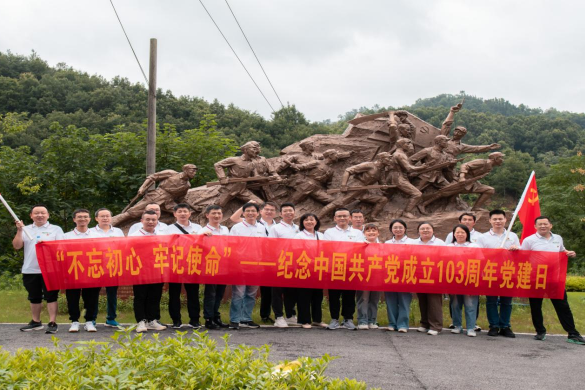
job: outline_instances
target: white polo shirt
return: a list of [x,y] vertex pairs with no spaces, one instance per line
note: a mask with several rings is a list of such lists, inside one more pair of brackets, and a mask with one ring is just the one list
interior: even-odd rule
[[298,225],[294,224],[290,225],[284,222],[285,221],[280,221],[279,223],[273,226],[269,234],[269,237],[278,238],[295,238],[296,234],[299,233],[299,229]]
[[146,231],[142,228],[141,228],[136,231],[128,235],[130,237],[135,237],[152,236],[161,235],[156,230],[152,233],[150,233]]
[[64,234],[64,239],[68,240],[73,239],[81,239],[98,238],[96,234],[94,232],[92,235],[92,229],[88,228],[86,232],[81,232],[76,229],[78,228],[74,228],[73,230],[68,232]]
[[413,240],[409,238],[405,235],[400,240],[396,240],[394,236],[392,239],[385,241],[385,244],[411,244]]
[[[197,234],[202,228],[199,224],[193,223],[189,220],[189,225],[185,226],[177,222],[187,233],[192,234]],[[164,233],[162,233],[166,235],[177,234],[184,234],[175,224],[172,224],[168,225]]]
[[206,226],[201,229],[198,233],[199,234],[204,234],[211,231],[212,235],[229,235],[229,229],[226,227],[221,225],[220,224],[218,229],[215,228],[209,224],[206,225]]
[[[478,232],[474,229],[473,228],[470,232],[470,241],[473,243],[477,243],[482,234]],[[453,234],[451,231],[446,238],[445,241],[446,244],[450,244],[453,243]]]
[[260,237],[266,237],[265,227],[261,224],[256,221],[254,224],[248,224],[245,220],[241,222],[236,224],[232,227],[230,231],[230,235],[235,236]]
[[258,221],[265,226],[266,237],[267,235],[268,237],[270,233],[273,228],[273,227],[277,225],[277,223],[273,220],[271,224],[269,224],[264,220],[262,218]]
[[446,245],[444,241],[440,239],[437,238],[433,235],[431,239],[427,242],[426,243],[421,240],[420,237],[416,239],[412,240],[411,244],[416,245],[427,245],[444,246]]
[[[158,235],[162,235],[168,226],[167,224],[159,221],[155,229]],[[142,222],[138,222],[133,225],[130,228],[128,232],[128,236],[142,228]]]
[[294,237],[296,239],[317,240],[322,240],[325,238],[324,237],[323,233],[319,232],[315,232],[315,234],[309,232],[303,229],[303,230],[297,233]]
[[32,241],[28,238],[24,232],[22,232],[22,237],[24,245],[24,260],[22,270],[22,274],[41,274],[41,273],[36,254],[36,244],[40,242],[47,241],[62,240],[64,236],[63,230],[58,226],[52,225],[48,222],[39,227],[33,224],[24,227],[33,239]]
[[326,230],[324,234],[324,240],[335,241],[364,242],[365,238],[362,232],[349,226],[345,230],[336,226]]
[[548,239],[541,235],[537,233],[534,234],[525,238],[522,243],[521,249],[524,250],[542,251],[549,252],[563,252],[566,250],[564,246],[562,236],[551,233],[550,232],[551,237]]
[[[506,228],[501,235],[495,234],[491,228],[489,231],[481,235],[481,236],[477,242],[478,246],[482,248],[500,248],[506,234]],[[513,245],[520,246],[519,240],[517,236],[514,232],[510,232],[503,248],[507,249]]]
[[118,228],[111,226],[110,225],[110,229],[107,232],[103,230],[97,225],[93,228],[92,227],[93,232],[95,232],[94,238],[102,238],[121,237],[125,237],[125,236],[122,230]]
[[460,244],[456,242],[446,245],[449,246],[460,247],[464,247],[479,248],[479,246],[475,243],[469,242],[465,242],[462,244]]

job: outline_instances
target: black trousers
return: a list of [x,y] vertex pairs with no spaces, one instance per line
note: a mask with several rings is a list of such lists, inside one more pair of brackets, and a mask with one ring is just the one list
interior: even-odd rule
[[322,320],[322,311],[323,289],[298,288],[297,291],[298,324],[311,324],[312,322],[316,322],[320,323]]
[[261,318],[269,318],[271,313],[272,295],[272,287],[261,286],[260,289],[261,294],[260,305],[260,314]]
[[[283,317],[285,313],[287,318],[292,317],[296,315],[295,307],[297,299],[297,288],[272,287],[272,308],[274,312],[276,318]],[[283,311],[283,302],[284,304],[284,314]]]
[[200,305],[199,296],[199,284],[183,283],[169,283],[169,314],[173,322],[181,322],[181,295],[182,285],[184,285],[187,297],[187,306],[190,322],[197,323],[199,322]]
[[78,322],[81,314],[79,306],[80,300],[82,296],[85,312],[84,316],[86,321],[93,321],[97,313],[98,306],[99,294],[101,287],[96,288],[70,289],[66,291],[67,304],[69,313],[69,319],[73,322]]
[[343,318],[349,320],[353,320],[353,316],[355,311],[355,290],[333,290],[329,289],[329,301],[331,318],[339,320],[340,310]]
[[226,285],[211,285],[207,284],[209,285],[205,285],[204,294],[204,300],[203,315],[206,320],[210,320],[220,318],[219,308],[226,289]]
[[162,295],[163,283],[158,283],[154,284],[133,285],[134,297],[134,312],[136,321],[139,322],[143,320],[149,321],[158,320],[160,319],[160,304]]
[[[565,290],[564,299],[551,299],[551,303],[553,304],[559,320],[563,328],[569,335],[579,335],[579,332],[575,328],[574,318],[567,299],[567,294]],[[545,333],[546,331],[543,320],[542,307],[543,298],[529,298],[530,305],[533,324],[537,333]]]

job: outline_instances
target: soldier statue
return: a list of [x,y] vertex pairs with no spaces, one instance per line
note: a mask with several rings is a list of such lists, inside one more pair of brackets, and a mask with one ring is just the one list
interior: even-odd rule
[[[421,150],[410,157],[410,161],[414,163],[421,161],[425,163],[429,166],[438,165],[447,162],[451,160],[450,155],[444,152],[448,145],[449,139],[447,136],[439,135],[433,139],[434,145]],[[418,177],[421,179],[416,187],[421,191],[431,184],[439,188],[443,187],[449,184],[449,182],[445,177],[444,170],[434,170],[430,172],[423,173]]]

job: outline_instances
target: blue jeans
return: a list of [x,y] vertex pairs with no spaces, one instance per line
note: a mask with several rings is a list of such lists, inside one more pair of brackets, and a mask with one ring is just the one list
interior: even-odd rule
[[467,330],[474,330],[476,323],[477,308],[477,304],[479,300],[479,296],[461,295],[451,295],[451,304],[453,324],[456,328],[462,328],[462,311],[463,305],[465,308],[465,314],[466,326]]
[[389,322],[389,326],[395,329],[408,329],[409,327],[410,306],[412,299],[412,293],[396,292],[385,292],[385,297],[387,308],[387,313]]
[[378,304],[380,300],[381,292],[373,291],[356,291],[357,315],[358,325],[376,324],[377,320],[377,314]]
[[[503,328],[510,327],[510,320],[512,309],[512,297],[508,297],[486,296],[486,313],[488,320],[490,328]],[[499,304],[500,308],[498,314],[498,297],[499,299]]]
[[236,323],[252,321],[252,314],[256,299],[257,292],[259,287],[257,286],[250,286],[238,285],[236,286],[232,286],[232,300],[230,308],[230,322]]
[[[117,316],[117,298],[118,286],[112,286],[106,287],[107,303],[107,312],[106,319],[109,321],[114,321]],[[97,320],[98,312],[99,308],[96,308],[95,314],[94,321]]]

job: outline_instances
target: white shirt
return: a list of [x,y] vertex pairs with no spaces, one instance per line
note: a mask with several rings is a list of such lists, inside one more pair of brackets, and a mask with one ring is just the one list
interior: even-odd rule
[[298,225],[294,224],[290,225],[282,221],[275,225],[271,230],[268,237],[279,238],[295,238],[296,234],[299,233],[299,229]]
[[85,232],[81,232],[76,229],[78,228],[74,228],[73,230],[68,232],[64,234],[64,239],[68,240],[73,239],[82,239],[97,238],[97,235],[93,234],[92,233],[92,229],[87,229],[87,231]]
[[[489,231],[481,235],[481,236],[477,242],[478,246],[482,248],[500,248],[506,234],[506,228],[501,235],[495,234],[491,228]],[[514,232],[510,232],[503,248],[509,249],[508,248],[513,245],[520,246],[519,240],[517,236]]]
[[64,236],[63,230],[58,226],[47,223],[39,227],[33,224],[24,227],[33,239],[34,240],[30,240],[23,231],[22,233],[22,237],[24,245],[24,260],[22,270],[22,274],[41,274],[41,272],[36,255],[36,244],[43,241],[63,240]]
[[297,233],[294,237],[296,239],[317,240],[322,240],[325,238],[324,237],[323,233],[319,232],[315,232],[315,234],[309,232],[303,229],[303,230]]
[[[196,234],[203,228],[198,224],[190,222],[192,221],[187,221],[190,223],[186,226],[185,226],[176,221],[187,233],[192,234]],[[180,234],[185,234],[174,224],[170,224],[172,225],[168,225],[164,233],[165,235]]]
[[[159,221],[155,229],[158,235],[164,234],[164,232],[168,226],[167,224]],[[128,236],[142,228],[142,222],[138,222],[133,225],[130,228],[128,232]]]
[[235,236],[260,237],[266,237],[265,227],[261,224],[256,221],[254,224],[250,224],[245,221],[236,224],[232,227],[230,231],[230,235]]
[[95,232],[94,237],[95,238],[99,238],[120,237],[125,237],[125,236],[122,230],[118,228],[110,226],[110,228],[107,232],[103,230],[98,226],[95,226],[95,227],[91,229]]
[[265,226],[266,236],[269,236],[270,233],[273,228],[277,223],[273,220],[271,224],[269,224],[264,220],[262,218],[258,221]]
[[385,241],[386,244],[411,244],[413,240],[404,235],[401,240],[396,240],[394,236],[392,239]]
[[551,237],[548,239],[538,233],[532,235],[525,238],[522,243],[521,249],[524,250],[542,251],[549,252],[563,252],[566,250],[564,246],[562,237],[551,232]]
[[462,244],[460,244],[456,242],[451,243],[446,246],[450,246],[459,247],[464,247],[479,248],[479,245],[475,244],[477,243],[467,242],[467,241]]
[[355,229],[348,226],[348,228],[344,230],[336,226],[326,230],[324,234],[324,240],[337,241],[364,242],[365,238],[363,234],[360,230]]
[[140,228],[140,229],[128,235],[130,237],[136,237],[151,236],[162,235],[156,231],[156,228],[154,232],[155,233],[151,233],[146,231],[142,228]]
[[427,242],[426,243],[421,240],[420,237],[416,239],[412,240],[411,244],[416,245],[427,245],[444,246],[445,244],[446,243],[442,240],[437,238],[433,235],[431,239]]
[[[478,232],[474,229],[473,228],[470,232],[470,241],[473,243],[477,243],[482,234]],[[446,244],[450,244],[453,243],[453,234],[451,231],[446,238],[445,241]]]
[[204,234],[211,231],[212,235],[229,235],[229,229],[226,227],[221,225],[220,224],[218,229],[217,229],[212,226],[208,224],[200,230],[198,234]]

